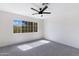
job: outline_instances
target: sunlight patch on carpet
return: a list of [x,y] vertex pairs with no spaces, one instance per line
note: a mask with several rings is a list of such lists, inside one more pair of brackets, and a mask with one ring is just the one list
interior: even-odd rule
[[26,51],[36,47],[38,47],[45,44],[49,43],[51,41],[44,40],[40,40],[38,41],[37,41],[30,43],[19,45],[18,48],[23,51]]

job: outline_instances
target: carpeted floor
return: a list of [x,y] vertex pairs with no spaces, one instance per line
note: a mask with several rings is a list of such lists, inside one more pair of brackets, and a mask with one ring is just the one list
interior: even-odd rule
[[25,43],[17,44],[9,46],[3,47],[0,48],[0,56],[79,56],[79,49],[78,49],[68,46],[58,43],[51,41],[45,40],[41,39],[43,40],[33,41],[32,43],[32,41],[28,43],[27,42]]

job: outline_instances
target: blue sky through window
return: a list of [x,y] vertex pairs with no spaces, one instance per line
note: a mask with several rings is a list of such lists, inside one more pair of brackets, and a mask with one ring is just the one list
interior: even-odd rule
[[14,19],[16,20],[13,20],[13,25],[16,26],[22,26],[22,20],[18,19]]

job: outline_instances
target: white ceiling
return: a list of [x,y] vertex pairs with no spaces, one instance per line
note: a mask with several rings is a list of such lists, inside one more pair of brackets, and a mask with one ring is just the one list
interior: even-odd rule
[[32,10],[29,8],[33,8],[32,7],[36,9],[39,9],[41,7],[45,7],[41,5],[43,4],[41,3],[0,3],[0,10],[9,12],[19,14],[26,16],[37,18],[43,19],[47,18],[51,16],[53,16],[54,9],[53,8],[53,4],[49,4],[49,6],[47,10],[45,11],[49,11],[53,14],[48,14],[43,16],[42,18],[41,15],[32,15],[32,14],[37,12]]

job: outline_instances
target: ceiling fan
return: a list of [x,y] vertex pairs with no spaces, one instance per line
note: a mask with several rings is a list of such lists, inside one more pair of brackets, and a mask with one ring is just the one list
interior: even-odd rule
[[37,12],[37,13],[32,14],[32,15],[41,14],[41,18],[43,15],[44,14],[51,14],[51,12],[43,12],[49,7],[46,5],[45,4],[44,8],[39,8],[39,10],[37,10],[33,8],[30,8],[33,10]]

